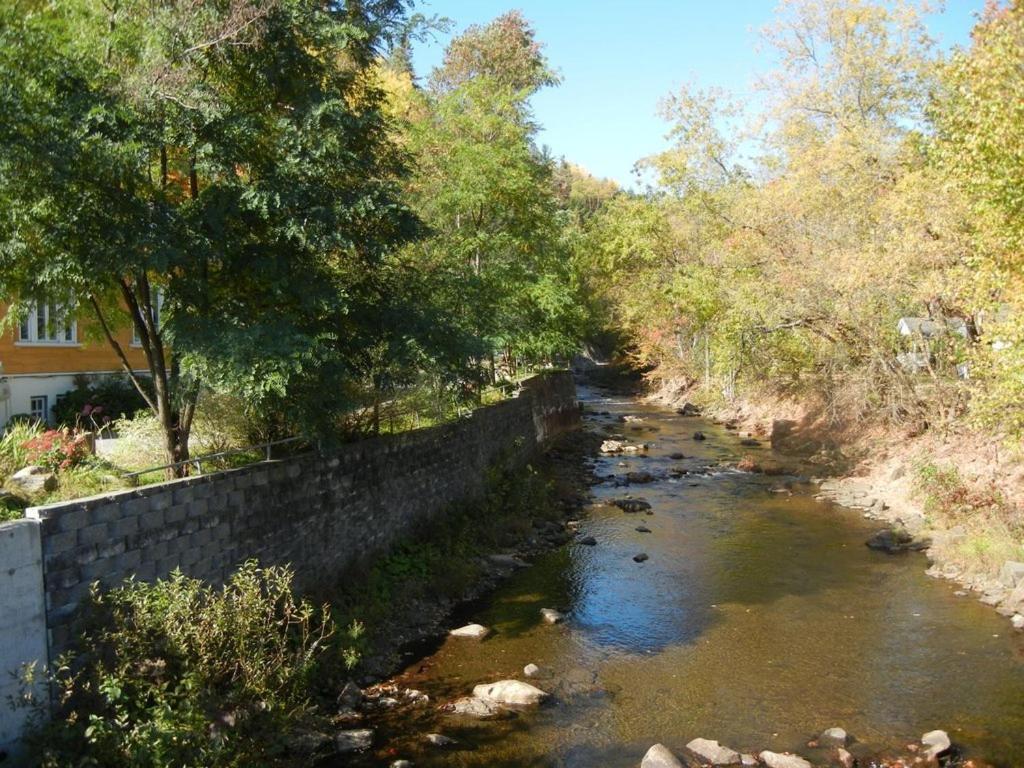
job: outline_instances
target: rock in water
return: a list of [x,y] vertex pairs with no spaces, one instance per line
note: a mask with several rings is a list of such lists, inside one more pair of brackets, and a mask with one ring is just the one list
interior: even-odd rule
[[641,525],[636,527],[635,531],[642,533],[651,533],[651,529],[650,529],[643,525]]
[[541,676],[542,672],[541,668],[535,664],[531,663],[525,666],[523,670],[523,675],[529,678],[533,678]]
[[821,733],[818,740],[822,745],[831,746],[845,747],[848,742],[849,737],[846,731],[839,727],[832,727]]
[[530,684],[514,680],[504,680],[493,683],[477,685],[473,691],[473,696],[486,701],[509,706],[531,706],[539,704],[549,697],[549,694]]
[[450,636],[455,637],[482,639],[490,633],[489,629],[479,624],[470,624],[450,631]]
[[769,768],[813,768],[812,764],[799,756],[788,753],[775,753],[767,750],[761,752],[759,756],[762,762],[766,764]]
[[613,505],[628,513],[636,513],[652,509],[650,503],[643,499],[626,498],[612,501]]
[[718,741],[701,738],[697,738],[687,744],[687,749],[700,759],[702,763],[707,763],[714,766],[727,765],[741,765],[741,755],[737,752],[724,746],[720,745]]
[[844,768],[854,768],[857,764],[855,758],[849,751],[842,747],[838,747],[836,757],[838,763]]
[[949,751],[952,746],[951,740],[946,732],[941,730],[935,730],[925,733],[921,738],[921,743],[924,748],[923,755],[928,759],[936,759]]
[[668,748],[659,743],[652,746],[642,759],[641,768],[683,768],[683,764],[676,758]]
[[693,434],[693,440],[698,441],[702,441],[706,439],[706,437],[702,431],[698,431]]
[[429,733],[425,738],[427,742],[436,747],[451,747],[456,745],[459,743],[454,739],[439,733]]
[[1011,623],[1014,628],[1019,631],[1024,629],[1024,615],[1020,614],[1015,614],[1011,619]]
[[497,717],[502,714],[500,708],[494,703],[474,697],[463,697],[445,705],[444,710],[452,714],[460,716],[471,717],[479,719],[487,719]]
[[649,556],[645,553],[639,553],[633,557],[633,560],[638,563],[642,563],[649,559]]
[[604,440],[600,448],[600,452],[606,454],[614,454],[623,452],[625,445],[622,441],[616,440]]
[[676,412],[680,415],[690,417],[700,416],[700,411],[699,407],[687,401],[681,408],[678,408]]
[[755,447],[761,445],[760,441],[752,438],[745,438],[740,441],[740,445],[750,447]]
[[626,478],[627,482],[634,484],[644,484],[654,482],[655,478],[651,473],[643,471],[635,471],[627,473]]
[[589,546],[597,546],[597,540],[592,536],[587,536],[579,539],[578,543],[582,545]]
[[913,548],[913,538],[907,531],[901,530],[886,529],[878,532],[871,537],[865,544],[871,549],[882,551],[892,554],[903,552]]
[[337,733],[334,738],[336,750],[340,753],[347,753],[363,751],[371,748],[373,741],[374,731],[370,729],[358,729],[354,730],[348,730]]
[[544,621],[549,624],[554,624],[561,623],[564,619],[564,615],[555,609],[547,608],[542,608],[540,612]]

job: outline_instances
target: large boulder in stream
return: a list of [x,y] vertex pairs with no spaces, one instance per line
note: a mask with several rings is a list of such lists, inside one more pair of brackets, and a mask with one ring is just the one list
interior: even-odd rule
[[689,417],[695,417],[700,415],[700,408],[693,403],[687,402],[682,407],[677,409],[676,413],[682,416]]
[[500,717],[503,713],[498,704],[475,697],[471,696],[460,698],[444,706],[443,710],[454,715],[479,719],[491,719]]
[[766,750],[761,752],[759,756],[762,762],[770,768],[813,768],[812,764],[803,758],[790,753],[777,753]]
[[668,748],[659,743],[652,746],[644,756],[641,763],[641,768],[683,768],[683,764],[676,758]]
[[891,554],[896,554],[908,551],[921,551],[926,549],[931,545],[929,540],[917,540],[907,531],[903,529],[886,529],[876,533],[866,542],[866,546],[874,550],[881,551]]
[[715,766],[740,765],[742,761],[740,753],[722,745],[718,741],[701,738],[697,738],[687,744],[687,749],[695,755],[703,763]]
[[612,500],[611,504],[628,513],[637,513],[646,511],[651,509],[651,504],[644,499],[636,498],[625,498],[625,499]]
[[940,730],[933,730],[921,736],[921,743],[923,748],[922,753],[926,759],[933,760],[937,760],[941,757],[947,755],[952,749],[952,744],[947,732]]
[[477,685],[473,691],[473,696],[479,699],[496,704],[507,706],[537,706],[550,696],[546,692],[530,684],[515,680],[503,680],[494,683]]
[[490,630],[482,625],[473,623],[450,631],[450,636],[460,638],[482,639],[486,637],[490,634]]

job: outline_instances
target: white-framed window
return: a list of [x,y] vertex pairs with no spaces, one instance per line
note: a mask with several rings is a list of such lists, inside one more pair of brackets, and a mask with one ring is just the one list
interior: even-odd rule
[[[161,318],[164,294],[162,289],[157,288],[152,290],[152,295],[151,304],[154,315],[153,320],[154,327],[159,331]],[[141,346],[141,339],[138,333],[138,329],[134,327],[134,322],[133,327],[132,346]]]
[[58,303],[40,303],[31,305],[20,325],[18,339],[20,343],[37,344],[77,344],[77,323],[64,306]]
[[30,414],[33,420],[48,424],[49,419],[48,404],[48,395],[30,396]]

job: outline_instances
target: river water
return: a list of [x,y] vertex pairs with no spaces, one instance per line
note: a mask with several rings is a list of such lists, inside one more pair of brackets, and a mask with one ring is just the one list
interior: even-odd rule
[[[954,594],[955,585],[926,577],[924,555],[889,556],[866,549],[863,541],[879,527],[855,512],[813,499],[814,487],[790,479],[716,469],[715,465],[747,455],[768,460],[771,449],[742,447],[736,434],[708,422],[599,392],[580,390],[587,407],[586,428],[605,433],[611,428],[651,445],[646,457],[599,457],[594,471],[601,476],[646,470],[659,478],[655,483],[615,488],[611,482],[593,487],[595,502],[584,517],[581,534],[598,539],[595,547],[572,544],[543,556],[465,617],[494,630],[487,640],[448,639],[434,654],[405,670],[400,681],[441,703],[470,693],[475,684],[522,676],[524,664],[538,664],[547,674],[532,682],[553,695],[552,704],[500,721],[471,721],[429,710],[388,737],[390,755],[412,758],[418,766],[624,766],[636,766],[649,745],[661,741],[678,753],[694,737],[712,738],[741,751],[794,751],[826,764],[827,753],[808,748],[805,743],[827,727],[841,726],[857,738],[862,755],[900,751],[926,731],[942,727],[971,754],[999,766],[1024,766],[1024,638],[990,608]],[[653,514],[627,514],[606,502],[631,494],[650,501]],[[423,748],[423,732],[439,731],[460,741],[459,749]],[[543,623],[538,611],[544,606],[564,611],[567,621],[554,626]],[[639,415],[643,422],[623,425],[618,416]],[[705,442],[692,439],[696,429],[707,434]],[[638,564],[632,558],[643,551],[650,559]],[[673,479],[669,471],[681,469],[688,473]]]

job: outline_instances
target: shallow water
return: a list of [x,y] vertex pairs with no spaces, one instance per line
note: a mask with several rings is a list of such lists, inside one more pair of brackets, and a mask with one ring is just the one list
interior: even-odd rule
[[[629,438],[652,444],[647,457],[601,457],[595,470],[600,476],[644,469],[663,479],[626,488],[598,484],[581,532],[599,540],[595,548],[573,544],[548,554],[514,577],[467,618],[494,629],[485,642],[449,639],[436,653],[405,671],[402,682],[442,702],[470,693],[476,683],[522,677],[523,666],[534,662],[548,673],[534,683],[554,695],[553,704],[503,721],[480,722],[424,711],[419,722],[402,722],[401,732],[384,733],[388,746],[376,758],[410,757],[419,766],[636,766],[649,745],[659,741],[678,751],[693,737],[713,738],[742,751],[791,750],[825,763],[826,754],[806,747],[807,740],[835,724],[855,735],[867,754],[898,750],[930,729],[944,728],[967,752],[1001,766],[1024,765],[1024,638],[990,608],[954,595],[954,584],[926,578],[923,555],[890,556],[867,550],[863,541],[878,528],[854,512],[812,499],[814,487],[777,477],[701,468],[748,454],[766,459],[770,449],[741,447],[735,434],[700,419],[681,417],[670,411],[581,391],[588,405],[587,428],[601,431],[609,423]],[[602,502],[631,494],[651,501],[653,515],[627,514]],[[422,733],[436,730],[460,740],[462,749],[422,749]],[[540,622],[541,607],[554,607],[567,613],[567,622],[553,627]],[[618,414],[642,415],[641,424],[619,424]],[[692,471],[676,481],[665,476],[671,467]],[[691,438],[698,428],[709,437],[702,443]],[[631,558],[642,551],[651,557],[641,564]],[[677,462],[668,457],[677,451],[688,457]]]

